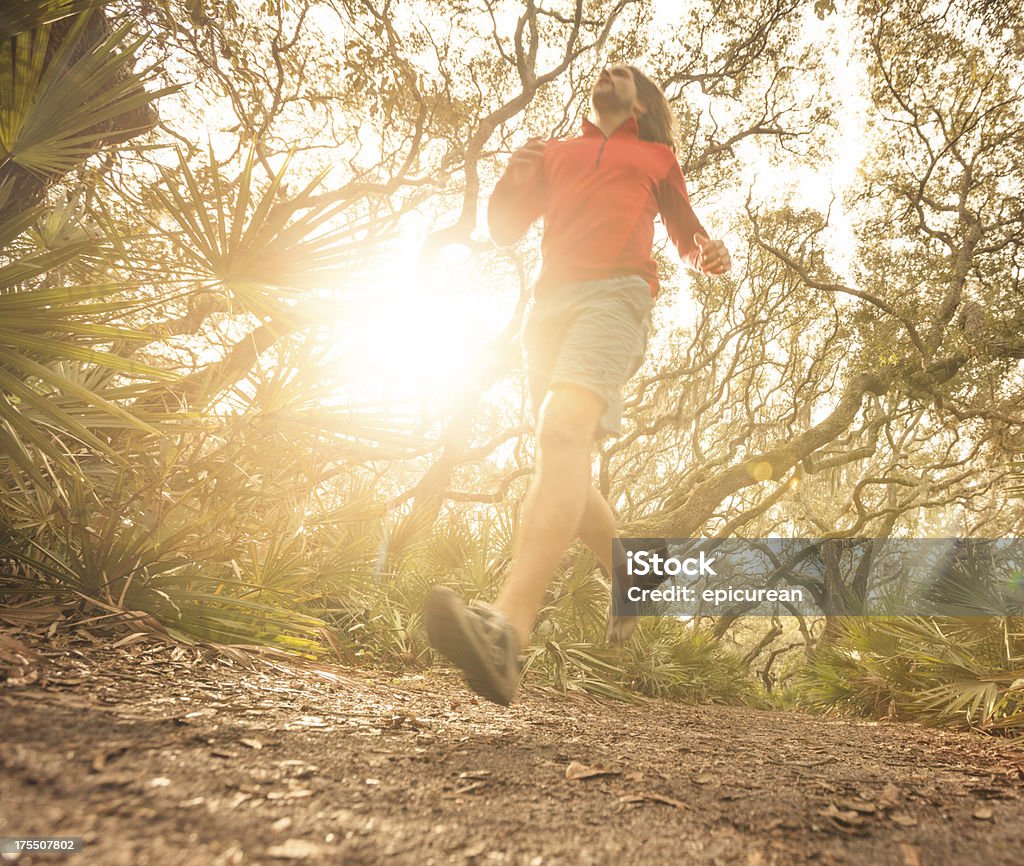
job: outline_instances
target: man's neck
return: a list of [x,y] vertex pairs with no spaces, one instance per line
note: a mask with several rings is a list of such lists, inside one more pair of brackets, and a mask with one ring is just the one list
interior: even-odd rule
[[599,113],[594,111],[592,123],[603,133],[606,138],[610,137],[618,128],[632,116],[632,111],[620,112],[607,112]]

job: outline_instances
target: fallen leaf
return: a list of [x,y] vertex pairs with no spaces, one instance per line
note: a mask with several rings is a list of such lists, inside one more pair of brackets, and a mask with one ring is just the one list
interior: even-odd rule
[[878,798],[879,804],[884,808],[897,805],[901,799],[901,793],[899,787],[893,783],[887,783]]
[[487,849],[486,843],[477,843],[464,849],[460,852],[462,856],[467,859],[474,859],[484,854]]
[[838,801],[836,805],[843,809],[855,811],[861,814],[874,814],[878,811],[877,806],[873,803],[861,800],[847,800],[845,801]]
[[91,766],[94,772],[101,772],[106,766],[109,760],[125,753],[130,748],[126,745],[111,745],[96,753],[91,763]]
[[263,746],[262,742],[257,739],[251,738],[243,738],[238,741],[243,745],[255,750],[261,750]]
[[313,790],[306,788],[297,788],[289,790],[285,795],[283,799],[299,799],[309,797],[313,795]]
[[620,771],[603,769],[586,765],[576,761],[572,761],[565,770],[565,778],[568,780],[580,780],[602,776],[611,775],[621,775]]
[[1008,793],[1006,789],[1000,784],[996,787],[985,785],[974,785],[968,786],[968,790],[974,794],[979,795],[988,799],[1002,799],[1015,798],[1015,793]]
[[146,632],[135,632],[119,640],[111,645],[110,649],[116,649],[133,645],[145,639],[151,635]]
[[124,612],[119,618],[122,622],[143,628],[159,634],[166,634],[165,629],[158,619],[148,612],[140,610],[130,610]]
[[906,827],[912,827],[917,825],[918,823],[917,819],[904,813],[892,813],[889,817],[891,821],[899,826]]
[[396,713],[387,720],[387,725],[392,728],[401,729],[407,728],[414,729],[420,729],[428,727],[428,723],[413,715],[402,713]]
[[919,847],[906,843],[901,843],[900,847],[903,859],[903,866],[922,866]]
[[329,723],[319,716],[302,716],[287,725],[288,728],[298,727],[309,728],[324,728],[329,727]]
[[283,843],[269,847],[266,852],[268,857],[279,859],[297,860],[320,856],[324,850],[323,845],[300,839],[290,838]]
[[669,805],[681,810],[686,810],[690,807],[681,801],[661,794],[649,792],[639,793],[640,794],[625,795],[619,798],[619,802],[624,804],[645,802],[645,801],[661,803],[667,805]]
[[826,808],[817,812],[818,815],[832,819],[848,826],[859,826],[865,821],[856,810],[840,810],[834,802]]
[[715,777],[711,774],[704,773],[699,775],[693,780],[697,784],[702,785],[711,783],[715,781]]
[[973,817],[978,820],[991,820],[993,816],[993,812],[991,808],[985,807],[979,807],[973,812]]
[[251,669],[253,666],[252,657],[247,653],[236,647],[221,644],[216,646],[217,651],[227,658],[243,667]]
[[478,790],[486,786],[486,781],[476,781],[452,791],[443,793],[441,797],[450,798],[455,797]]

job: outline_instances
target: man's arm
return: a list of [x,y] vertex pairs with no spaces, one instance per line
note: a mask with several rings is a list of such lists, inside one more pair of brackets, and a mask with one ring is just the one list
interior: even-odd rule
[[532,139],[513,154],[506,172],[496,185],[488,204],[488,225],[492,239],[501,246],[512,244],[522,236],[533,221],[543,212],[544,181],[542,165],[544,143],[538,139]]
[[695,270],[708,274],[720,274],[728,270],[731,265],[730,256],[721,240],[709,240],[708,233],[696,216],[690,204],[684,178],[677,162],[673,158],[667,175],[659,185],[656,192],[659,209],[671,240],[676,247],[681,259]]

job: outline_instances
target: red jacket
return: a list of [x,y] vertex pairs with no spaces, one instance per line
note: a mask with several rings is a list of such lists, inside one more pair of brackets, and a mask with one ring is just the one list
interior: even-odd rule
[[695,231],[708,235],[691,208],[682,172],[672,150],[665,145],[639,140],[636,117],[629,118],[608,139],[591,121],[583,120],[583,135],[574,139],[548,142],[543,152],[542,167],[530,182],[516,186],[505,176],[497,183],[489,203],[488,222],[492,238],[499,244],[514,243],[540,214],[546,218],[542,243],[543,265],[538,287],[633,274],[644,276],[656,296],[659,286],[656,264],[651,255],[655,218],[659,213],[681,258],[697,269],[699,251],[693,239]]

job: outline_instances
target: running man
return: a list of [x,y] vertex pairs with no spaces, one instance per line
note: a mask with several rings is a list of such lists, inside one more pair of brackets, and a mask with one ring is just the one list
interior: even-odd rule
[[[584,120],[581,137],[543,142],[536,138],[514,153],[490,200],[488,219],[492,239],[501,246],[516,242],[539,216],[544,216],[542,269],[522,331],[523,350],[537,415],[535,471],[523,505],[512,568],[493,606],[478,601],[466,606],[454,591],[436,586],[425,603],[424,614],[430,645],[461,668],[470,686],[481,696],[505,706],[512,700],[522,672],[521,649],[527,645],[537,613],[560,560],[576,536],[593,550],[617,592],[622,590],[614,563],[620,550],[613,511],[591,481],[593,446],[600,437],[621,433],[622,389],[641,364],[646,347],[652,303],[659,286],[652,250],[655,217],[660,215],[682,260],[707,275],[723,274],[732,264],[723,241],[711,240],[692,210],[674,148],[672,112],[661,90],[635,67],[616,64],[603,70],[591,89],[592,120]],[[609,606],[608,640],[625,641],[636,626],[634,617],[614,617]]]

